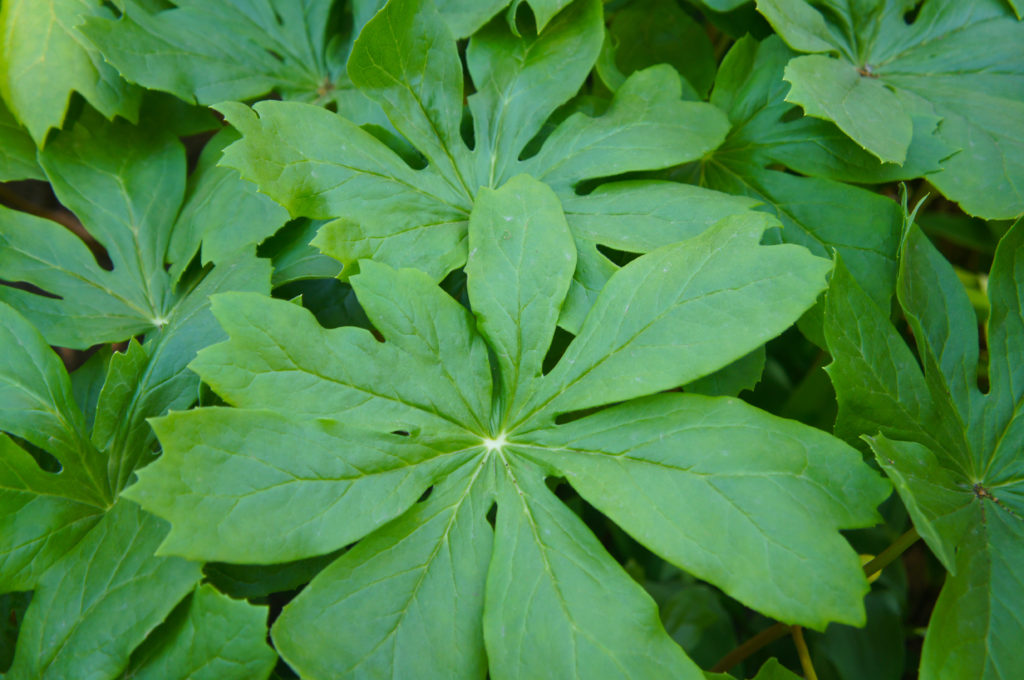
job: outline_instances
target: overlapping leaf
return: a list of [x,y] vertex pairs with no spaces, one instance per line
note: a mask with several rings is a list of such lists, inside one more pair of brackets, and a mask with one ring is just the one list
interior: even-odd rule
[[26,130],[18,124],[5,105],[0,99],[0,181],[7,181],[27,179],[42,179],[44,175],[36,159],[36,147],[32,139]]
[[[286,219],[270,202],[252,192],[233,193],[211,201],[218,183],[225,181],[245,186],[237,177],[201,172],[194,176],[186,208],[178,220],[186,188],[186,161],[183,146],[170,134],[145,131],[120,122],[109,123],[94,114],[85,117],[40,152],[40,161],[60,201],[79,217],[90,235],[104,248],[113,268],[103,268],[83,240],[58,223],[4,208],[0,210],[0,274],[7,281],[29,283],[46,293],[0,286],[0,301],[8,302],[33,322],[51,344],[84,349],[99,343],[117,341],[158,331],[195,312],[194,286],[203,285],[205,292],[239,286],[260,289],[268,267],[245,253],[244,244],[254,244]],[[165,269],[170,257],[175,258],[176,274],[184,269],[208,232],[226,230],[222,204],[227,200],[238,215],[256,212],[262,217],[247,222],[244,230],[232,229],[239,250],[225,250],[224,264],[201,285],[202,276],[179,280]]]
[[343,21],[331,21],[333,0],[260,0],[252,3],[233,0],[176,0],[173,7],[156,13],[148,10],[135,0],[127,0],[121,18],[92,18],[80,29],[127,80],[170,93],[188,101],[207,105],[230,100],[249,100],[275,92],[288,99],[323,104],[332,103],[339,112],[360,123],[384,121],[379,108],[353,88],[343,68],[358,30],[382,4],[379,0],[355,0],[349,8],[351,28],[345,31]]
[[[786,80],[793,85],[786,99],[802,106],[808,115],[833,121],[851,138],[882,161],[902,164],[906,161],[920,114],[941,117],[937,135],[958,153],[942,163],[942,168],[927,179],[968,213],[988,218],[1014,218],[1024,213],[1024,83],[1024,28],[1004,0],[929,0],[919,4],[902,0],[849,1],[758,0],[758,8],[791,48],[807,54],[793,58],[786,67]],[[904,16],[916,8],[916,15],[910,25]]]
[[[874,183],[914,177],[934,170],[951,151],[929,135],[937,122],[934,117],[917,119],[922,134],[916,137],[905,166],[884,166],[845,137],[834,125],[808,117],[791,118],[794,107],[783,99],[788,85],[782,80],[784,66],[794,54],[775,36],[759,42],[747,36],[736,43],[722,62],[710,101],[728,113],[734,127],[724,143],[695,169],[693,180],[714,189],[757,198],[783,223],[782,239],[805,246],[819,254],[839,253],[859,283],[879,302],[890,297],[895,283],[900,214],[897,204],[872,192],[842,182]],[[779,164],[807,176],[802,177],[776,169]]]
[[[691,236],[723,216],[742,211],[751,203],[696,188],[661,182],[608,183],[592,195],[578,196],[575,189],[584,181],[635,171],[661,168],[696,159],[720,142],[728,126],[723,116],[708,104],[680,101],[680,76],[664,64],[635,74],[622,84],[605,114],[595,117],[576,112],[552,130],[534,156],[523,156],[554,110],[575,95],[597,59],[603,37],[600,2],[578,0],[556,15],[538,36],[517,37],[500,16],[471,38],[465,55],[475,92],[468,97],[474,135],[471,147],[463,140],[463,68],[453,34],[429,1],[401,0],[390,3],[365,26],[353,50],[347,71],[358,88],[381,105],[394,126],[423,157],[427,166],[417,170],[373,136],[337,115],[296,103],[262,102],[252,110],[236,104],[221,109],[244,138],[227,149],[224,161],[295,215],[334,220],[321,230],[315,243],[322,251],[339,259],[352,275],[359,260],[367,257],[392,266],[419,268],[437,280],[466,261],[466,222],[481,187],[498,187],[518,173],[527,173],[550,184],[563,200],[580,252],[579,267],[562,323],[575,330],[615,266],[597,251],[598,244],[641,252]],[[638,232],[623,230],[622,216],[635,215]]]
[[[119,678],[134,650],[201,578],[200,566],[175,557],[155,557],[154,550],[167,534],[167,524],[118,496],[134,466],[148,458],[153,439],[144,418],[189,405],[196,393],[193,379],[167,373],[168,362],[161,363],[161,352],[188,352],[188,344],[172,349],[159,342],[150,358],[145,348],[133,342],[127,353],[112,356],[95,405],[91,426],[74,398],[72,385],[60,361],[39,333],[13,309],[0,302],[0,356],[0,495],[0,591],[35,591],[21,628],[9,679]],[[203,325],[182,323],[178,337],[193,335],[193,341],[211,332],[209,318]],[[249,627],[259,642],[262,625],[258,617]]]
[[100,0],[5,0],[0,8],[0,93],[16,119],[27,128],[38,146],[42,146],[50,129],[61,127],[73,92],[80,94],[107,118],[120,116],[136,121],[142,92],[121,79],[117,72],[82,36],[78,26],[89,16],[112,16],[112,11]]
[[989,391],[982,394],[977,384],[979,348],[976,316],[953,269],[915,226],[907,231],[902,248],[899,299],[912,328],[924,371],[888,319],[888,314],[871,302],[840,267],[829,292],[827,338],[835,360],[829,370],[840,401],[840,427],[849,437],[864,433],[884,470],[891,476],[922,537],[950,572],[934,611],[925,641],[921,667],[921,678],[1012,678],[1024,661],[1024,653],[1017,642],[1024,636],[1024,627],[1012,604],[1024,599],[1024,457],[1024,344],[1024,224],[1018,222],[1000,242],[989,282],[991,309],[987,332]]
[[[655,552],[768,614],[818,627],[830,620],[860,622],[866,585],[857,558],[835,529],[870,524],[887,488],[848,447],[819,431],[765,414],[734,399],[665,392],[722,367],[779,333],[814,302],[830,264],[795,246],[759,246],[770,217],[756,213],[726,218],[697,237],[644,254],[611,276],[575,338],[551,372],[541,371],[576,264],[572,236],[555,194],[539,181],[520,175],[497,190],[481,190],[470,219],[467,276],[472,315],[422,272],[363,261],[351,284],[382,341],[359,327],[324,330],[306,309],[252,294],[217,297],[214,311],[231,339],[201,353],[192,366],[231,406],[170,414],[155,422],[165,453],[127,493],[173,524],[162,551],[202,559],[273,563],[321,554],[357,541],[287,606],[272,630],[276,648],[303,677],[498,677],[704,677],[664,632],[651,599],[613,561],[583,523],[552,494],[544,478],[565,478],[582,496]],[[558,426],[556,415],[625,402]]]

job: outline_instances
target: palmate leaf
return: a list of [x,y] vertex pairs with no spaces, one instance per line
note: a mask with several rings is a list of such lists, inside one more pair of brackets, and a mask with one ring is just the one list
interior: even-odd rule
[[921,665],[921,677],[926,680],[967,677],[989,679],[1012,678],[1024,661],[1020,644],[1024,628],[1012,605],[1024,598],[1024,483],[1024,427],[1024,304],[1024,224],[1017,222],[999,244],[989,282],[991,313],[988,324],[989,392],[984,395],[977,386],[978,337],[976,316],[953,269],[915,226],[908,230],[902,248],[899,299],[913,330],[924,372],[883,311],[867,299],[841,266],[836,272],[829,295],[826,335],[835,360],[828,369],[837,391],[840,409],[839,429],[851,437],[863,433],[899,492],[921,536],[950,572],[929,624]]
[[72,93],[78,92],[97,110],[108,118],[120,116],[133,121],[137,119],[142,91],[126,83],[80,33],[78,27],[88,16],[111,16],[111,10],[100,0],[5,0],[0,8],[0,93],[16,119],[27,128],[38,146],[42,146],[50,128],[61,128]]
[[[287,605],[272,630],[276,648],[302,677],[604,677],[704,677],[664,632],[651,599],[609,556],[583,523],[552,494],[544,479],[566,479],[584,498],[661,556],[772,616],[821,628],[830,620],[860,623],[866,586],[859,562],[836,529],[871,524],[887,487],[850,448],[820,431],[767,415],[736,400],[666,391],[720,368],[782,331],[814,302],[830,264],[799,247],[758,245],[771,217],[756,213],[726,218],[697,237],[644,254],[612,275],[564,356],[546,376],[541,370],[576,263],[572,237],[555,192],[535,179],[519,175],[497,190],[481,190],[470,219],[467,276],[472,315],[422,272],[363,261],[351,284],[380,338],[355,326],[325,331],[306,310],[292,303],[251,295],[220,295],[214,307],[230,341],[203,351],[191,366],[232,406],[174,413],[153,422],[165,452],[126,494],[173,524],[161,552],[201,559],[270,564],[322,554],[357,541]],[[625,402],[558,426],[556,415]]]
[[[201,579],[200,565],[174,557],[157,557],[153,552],[168,532],[166,523],[118,496],[135,465],[148,459],[153,439],[145,417],[190,405],[196,392],[195,378],[171,373],[167,354],[194,355],[196,342],[216,332],[208,311],[196,312],[165,331],[178,342],[141,346],[133,342],[126,353],[112,356],[98,395],[91,429],[72,395],[72,385],[59,359],[39,333],[13,309],[0,302],[0,357],[0,503],[0,592],[35,591],[21,626],[8,679],[121,678],[133,651]],[[250,617],[244,634],[262,644],[263,622],[256,607]],[[266,677],[272,665],[265,662],[271,651],[263,647],[263,674],[221,675],[240,678]],[[218,651],[212,644],[192,657],[201,661],[207,648],[215,660]],[[49,455],[60,467],[42,466]],[[218,634],[216,625],[202,635]]]
[[[784,99],[788,86],[782,79],[784,67],[795,54],[776,36],[760,42],[746,36],[733,46],[722,62],[710,102],[727,112],[734,127],[723,144],[690,171],[694,181],[717,190],[750,196],[766,204],[764,209],[776,215],[783,224],[781,239],[804,246],[821,255],[840,254],[856,279],[879,303],[890,298],[896,279],[896,254],[899,241],[900,209],[892,200],[844,182],[876,183],[913,178],[938,169],[940,160],[953,152],[931,135],[938,119],[923,117],[916,119],[914,139],[905,166],[882,165],[830,123],[805,116],[789,120],[795,107]],[[781,164],[805,177],[776,169]]]
[[[119,341],[168,328],[173,317],[188,314],[196,298],[191,293],[206,272],[180,280],[164,268],[171,257],[175,275],[184,270],[199,246],[199,239],[231,229],[237,247],[213,252],[226,264],[214,277],[224,279],[205,288],[224,286],[227,280],[240,281],[253,274],[258,282],[266,267],[246,252],[287,218],[266,199],[250,191],[233,192],[241,179],[199,169],[186,192],[186,160],[183,146],[172,134],[144,130],[121,122],[110,123],[95,115],[83,115],[73,128],[57,136],[38,156],[59,200],[79,217],[88,233],[107,251],[113,269],[103,269],[83,241],[60,224],[9,209],[0,209],[0,274],[6,281],[30,283],[49,295],[0,285],[0,300],[12,305],[33,322],[51,345],[85,349],[98,343]],[[257,213],[262,216],[240,229],[222,219],[227,193],[237,215]],[[217,184],[228,182],[225,192]]]
[[942,169],[928,176],[929,181],[968,213],[990,219],[1015,218],[1024,212],[1024,84],[1024,28],[1004,0],[932,0],[922,3],[911,25],[903,17],[918,4],[901,0],[877,0],[873,2],[785,0],[758,0],[758,8],[791,48],[807,54],[793,58],[786,67],[785,79],[793,85],[786,99],[802,106],[808,115],[833,121],[851,138],[882,161],[904,164],[917,126],[915,116],[923,114],[942,118],[936,134],[958,153],[943,162]]
[[[475,92],[467,97],[473,132],[472,149],[463,139],[463,67],[453,33],[429,0],[392,1],[366,25],[354,47],[347,71],[358,88],[381,105],[396,130],[426,159],[426,167],[416,170],[375,137],[345,119],[311,106],[285,102],[261,102],[251,110],[237,103],[220,108],[244,137],[226,150],[223,161],[296,216],[335,220],[322,227],[314,245],[345,264],[344,276],[355,274],[358,261],[367,257],[394,267],[416,267],[437,280],[466,261],[467,221],[481,187],[497,188],[517,174],[527,173],[551,185],[562,199],[580,252],[577,276],[561,323],[574,331],[615,266],[596,247],[629,241],[632,252],[643,252],[694,235],[724,216],[744,211],[751,202],[668,182],[608,182],[592,195],[578,196],[580,182],[635,171],[663,168],[698,158],[721,142],[728,125],[721,113],[705,103],[680,101],[680,76],[665,64],[636,73],[621,85],[604,115],[593,117],[577,112],[552,130],[534,156],[522,157],[555,109],[575,95],[593,67],[603,40],[601,4],[596,0],[577,0],[550,20],[539,35],[518,37],[499,16],[470,39],[465,55]],[[645,230],[634,235],[622,229],[622,216],[633,215]],[[671,209],[651,209],[669,202]]]
[[355,35],[382,3],[378,0],[354,0],[348,8],[352,27],[344,31],[345,22],[331,20],[334,0],[258,0],[252,3],[235,0],[175,0],[173,8],[153,13],[135,0],[127,0],[121,18],[90,18],[80,30],[129,81],[151,88],[169,92],[187,101],[207,105],[225,101],[255,99],[275,92],[287,99],[335,106],[338,112],[360,123],[386,123],[380,108],[352,87],[344,69]]

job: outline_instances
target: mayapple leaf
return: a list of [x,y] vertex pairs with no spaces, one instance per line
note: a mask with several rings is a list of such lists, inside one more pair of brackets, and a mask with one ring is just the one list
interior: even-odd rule
[[121,79],[117,72],[81,34],[78,26],[89,16],[112,16],[111,10],[100,0],[7,0],[0,8],[0,93],[16,119],[25,126],[39,147],[44,145],[48,131],[62,126],[72,94],[78,92],[97,110],[109,119],[119,116],[132,121],[137,119],[142,91]]
[[1020,570],[1021,538],[1024,534],[1024,491],[1020,451],[1024,438],[1024,378],[1020,336],[1024,323],[1024,223],[1017,221],[999,243],[989,280],[989,392],[981,393],[977,380],[978,344],[977,321],[965,291],[951,266],[914,224],[907,227],[901,251],[898,299],[913,332],[924,372],[889,321],[887,311],[869,302],[841,267],[832,281],[825,331],[834,360],[829,369],[840,404],[840,427],[847,436],[863,434],[907,506],[918,532],[950,573],[934,610],[925,640],[920,672],[924,680],[959,677],[1002,678],[1024,661],[1020,646],[1006,642],[1024,636],[1021,620],[1007,603],[1018,601],[1024,591]]
[[187,678],[191,680],[264,680],[270,676],[277,658],[266,642],[266,628],[267,608],[232,599],[220,593],[211,585],[203,584],[181,603],[160,627],[156,629],[134,653],[124,677],[136,680],[165,680],[173,678]]
[[127,0],[121,18],[92,17],[79,30],[127,80],[152,89],[169,92],[186,101],[207,105],[228,101],[245,101],[276,93],[287,99],[334,106],[338,112],[360,123],[387,124],[379,108],[354,88],[345,71],[345,63],[359,29],[381,4],[378,0],[355,0],[350,8],[352,26],[342,31],[342,25],[329,21],[334,0],[303,0],[288,2],[273,0],[240,3],[229,0],[177,0],[171,8],[156,12],[145,9],[137,0]]
[[[722,62],[710,101],[728,114],[734,128],[722,145],[693,168],[694,180],[712,189],[753,197],[782,222],[783,228],[778,238],[801,245],[822,256],[840,255],[860,285],[880,304],[891,297],[895,282],[901,213],[897,204],[875,193],[843,182],[883,182],[907,177],[882,166],[828,123],[805,117],[787,122],[787,113],[794,107],[783,100],[787,85],[782,79],[783,69],[793,53],[774,35],[760,43],[748,36],[735,43]],[[944,147],[934,149],[925,136],[915,137],[905,169],[915,176],[938,169],[938,160],[952,152]],[[922,135],[936,124],[922,121]],[[778,170],[779,163],[787,167],[804,176]]]
[[17,122],[0,98],[0,181],[12,181],[28,179],[44,179],[44,174],[37,161],[37,150],[34,142],[26,129]]
[[[470,218],[467,287],[472,314],[422,272],[365,261],[350,281],[377,335],[358,327],[321,328],[310,312],[291,302],[241,293],[218,297],[214,309],[230,339],[201,353],[191,365],[228,405],[176,413],[155,421],[164,453],[125,494],[173,525],[159,553],[247,563],[287,562],[337,550],[355,542],[285,607],[271,634],[283,658],[305,677],[375,677],[413,673],[420,677],[532,677],[556,668],[558,675],[702,678],[702,674],[665,633],[650,599],[544,482],[561,478],[657,554],[717,585],[743,602],[791,622],[823,628],[829,620],[863,623],[862,597],[868,587],[856,556],[836,530],[871,525],[888,488],[853,449],[819,430],[769,416],[734,400],[675,393],[656,395],[744,356],[797,319],[814,301],[831,263],[796,247],[759,245],[768,216],[728,217],[693,239],[657,248],[615,271],[565,355],[545,374],[544,362],[573,273],[573,239],[553,189],[529,176],[517,176],[498,189],[480,192]],[[556,415],[621,400],[626,403],[557,425]],[[710,538],[711,517],[729,517],[729,532]],[[745,568],[772,575],[755,588]],[[712,255],[738,266],[700,266]],[[641,358],[651,369],[632,376]]]
[[210,273],[177,308],[164,333],[143,346],[132,340],[125,352],[103,357],[85,369],[91,373],[80,383],[95,415],[87,422],[60,359],[39,332],[11,307],[0,302],[0,386],[0,555],[0,592],[32,590],[36,591],[20,630],[14,664],[7,678],[120,677],[133,650],[201,578],[199,566],[180,559],[156,557],[153,552],[168,531],[165,523],[118,496],[138,466],[151,461],[154,436],[146,420],[174,408],[187,408],[195,401],[199,379],[186,369],[197,348],[222,337],[209,311],[206,295],[215,290],[252,287],[253,278],[270,278],[265,268],[223,266]]
[[13,664],[6,676],[9,680],[54,680],[72,677],[93,678],[115,678],[127,667],[130,654],[198,582],[201,577],[199,565],[174,557],[154,557],[153,551],[167,530],[165,522],[145,512],[129,501],[119,501],[74,549],[47,571],[34,589],[33,599],[20,630]]
[[785,99],[802,106],[808,115],[832,121],[847,135],[882,161],[902,164],[907,158],[915,126],[914,116],[921,111],[942,118],[936,134],[957,153],[944,161],[941,169],[928,175],[928,180],[967,213],[991,219],[1014,218],[1024,213],[1024,141],[1024,100],[1018,83],[1024,71],[1024,27],[1004,0],[929,0],[922,3],[911,23],[903,17],[911,8],[903,0],[881,0],[871,3],[844,1],[826,3],[834,11],[824,12],[807,0],[758,0],[757,6],[783,40],[796,51],[813,54],[794,57],[786,67],[785,78],[793,86]]
[[[515,35],[506,21],[496,18],[469,39],[465,61],[474,90],[468,97],[473,143],[464,141],[463,67],[456,41],[441,13],[427,0],[392,1],[369,21],[355,44],[347,70],[358,88],[381,105],[398,132],[420,153],[427,166],[415,168],[377,138],[343,118],[310,106],[287,102],[260,102],[251,110],[235,102],[218,107],[243,138],[226,149],[223,164],[236,169],[295,216],[334,220],[322,227],[314,245],[343,263],[342,277],[354,275],[365,258],[400,268],[415,267],[437,280],[466,262],[468,219],[481,189],[498,187],[522,172],[546,180],[573,209],[594,219],[621,215],[614,201],[576,195],[580,183],[622,173],[663,168],[697,159],[720,143],[729,127],[723,115],[709,104],[682,101],[679,75],[664,64],[634,73],[622,84],[604,115],[573,114],[552,129],[534,155],[524,156],[554,111],[577,93],[597,59],[603,39],[602,11],[597,0],[576,0],[554,15],[539,34]],[[595,251],[616,229],[602,232],[581,262],[562,324],[575,331],[593,297],[616,266]],[[724,212],[741,212],[748,206],[715,193],[654,181],[629,184],[629,212],[644,215],[660,202],[721,201]],[[682,230],[693,234],[700,219],[690,220],[688,211],[665,211],[665,227],[674,238]],[[601,185],[615,191],[618,182]]]
[[610,89],[617,90],[628,75],[635,71],[660,63],[671,64],[685,80],[683,91],[689,90],[687,98],[695,100],[706,99],[714,79],[716,63],[713,47],[704,27],[672,0],[642,0],[625,5],[610,15],[602,56],[596,65],[598,74]]
[[[15,307],[35,325],[52,345],[85,349],[99,343],[121,341],[137,335],[154,335],[167,327],[178,306],[184,303],[196,281],[176,281],[165,268],[174,231],[181,229],[193,236],[174,240],[179,272],[186,267],[205,232],[191,225],[219,221],[221,209],[215,201],[199,207],[190,203],[180,228],[175,223],[186,189],[186,160],[183,145],[169,133],[144,130],[120,121],[110,123],[94,114],[82,116],[75,126],[59,135],[40,154],[40,162],[60,201],[78,216],[87,232],[104,248],[113,268],[103,268],[81,238],[55,222],[5,208],[0,211],[0,263],[5,281],[30,283],[48,295],[11,287],[0,287],[0,299]],[[242,245],[251,246],[271,231],[265,220],[248,224],[249,232],[233,229]],[[264,199],[252,192],[234,198],[234,209],[244,213],[248,204],[263,205]],[[215,179],[204,175],[194,181],[190,198]],[[245,259],[243,247],[231,252],[237,264]]]

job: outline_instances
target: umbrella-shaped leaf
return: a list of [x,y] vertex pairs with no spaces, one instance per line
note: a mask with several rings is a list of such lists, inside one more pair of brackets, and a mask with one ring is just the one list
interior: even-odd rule
[[898,298],[913,330],[924,372],[888,320],[888,313],[872,303],[840,267],[829,292],[826,334],[835,360],[829,369],[840,404],[840,426],[847,437],[863,434],[902,497],[917,530],[950,573],[934,611],[925,641],[920,673],[923,679],[970,677],[990,679],[1011,677],[1024,660],[1020,646],[1010,641],[1024,637],[1024,626],[1010,604],[1024,596],[1021,543],[1024,532],[1024,464],[1021,453],[1024,442],[1024,345],[1019,341],[1024,325],[1024,223],[1017,222],[999,243],[990,277],[989,360],[989,392],[981,393],[977,378],[978,344],[977,321],[964,289],[949,264],[915,225],[907,230],[902,249]]
[[[203,408],[156,421],[165,452],[126,493],[173,524],[162,551],[204,559],[274,562],[325,553],[358,540],[286,607],[272,631],[280,653],[303,677],[484,677],[532,677],[550,672],[587,677],[703,677],[664,632],[652,603],[543,480],[561,477],[653,551],[751,605],[786,620],[822,628],[829,620],[862,623],[865,582],[857,557],[836,530],[871,524],[888,488],[848,446],[817,430],[769,416],[732,400],[683,394],[646,396],[678,386],[743,356],[796,320],[823,287],[829,263],[797,247],[759,245],[769,216],[729,217],[688,241],[661,247],[615,271],[565,354],[548,374],[541,369],[574,268],[570,228],[550,187],[521,175],[497,190],[481,190],[470,219],[467,275],[471,315],[422,273],[364,261],[351,283],[378,335],[351,326],[323,331],[309,312],[289,302],[252,295],[224,296],[215,307],[230,340],[203,352],[193,366],[233,408]],[[556,415],[622,400],[627,402],[556,426]],[[769,583],[753,589],[738,562],[769,576]],[[197,506],[222,517],[217,524],[195,521]],[[721,257],[743,266],[702,267],[709,257]],[[716,526],[722,533],[697,551]],[[735,317],[759,319],[733,327]]]

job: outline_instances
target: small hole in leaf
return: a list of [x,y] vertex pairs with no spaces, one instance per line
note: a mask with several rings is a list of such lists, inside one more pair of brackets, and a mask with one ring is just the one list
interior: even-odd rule
[[496,527],[497,504],[492,504],[486,515],[486,519],[492,528]]
[[432,486],[426,489],[418,500],[417,502],[421,503],[427,500],[431,495],[434,487]]
[[267,50],[268,54],[269,54],[276,60],[283,63],[285,60],[282,55],[277,52],[273,50]]
[[407,431],[403,430],[395,430],[397,431],[392,431],[391,434],[400,436],[405,437],[409,437],[410,435],[411,434]]

